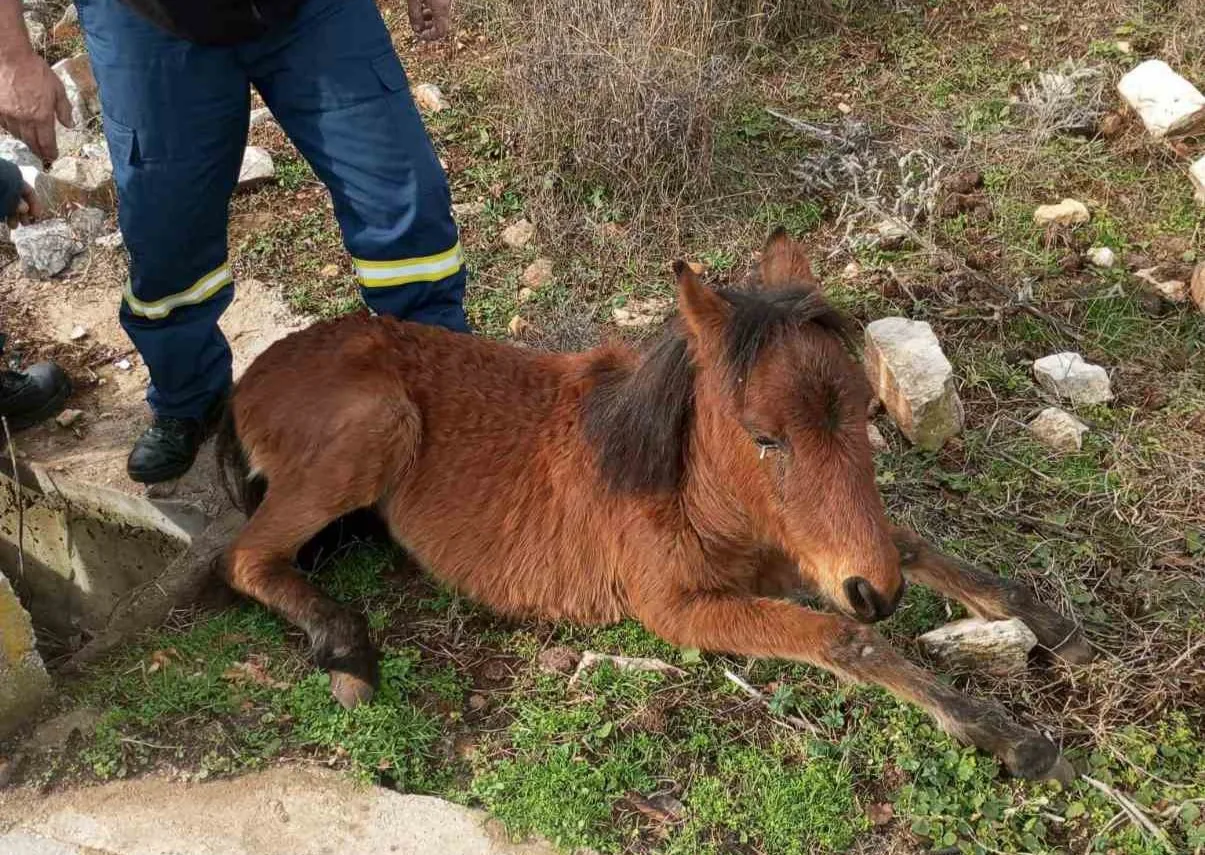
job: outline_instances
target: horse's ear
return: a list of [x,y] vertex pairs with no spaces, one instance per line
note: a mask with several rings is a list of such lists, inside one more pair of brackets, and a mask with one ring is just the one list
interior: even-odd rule
[[731,306],[722,296],[702,284],[695,273],[685,261],[679,260],[674,262],[673,268],[677,281],[679,310],[691,334],[700,341],[711,341],[721,335],[731,311]]
[[809,259],[799,243],[791,239],[783,227],[779,226],[770,234],[763,251],[760,265],[762,286],[769,290],[805,288],[811,290],[818,290],[818,283],[812,271]]

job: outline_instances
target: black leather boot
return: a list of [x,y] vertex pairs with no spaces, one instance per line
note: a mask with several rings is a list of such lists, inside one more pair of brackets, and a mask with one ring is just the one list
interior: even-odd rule
[[[65,403],[71,392],[71,384],[65,372],[59,366],[45,361],[22,371],[10,370],[0,363],[0,416],[5,418],[11,431],[18,431],[55,416],[63,410]],[[0,351],[4,342],[0,335]]]

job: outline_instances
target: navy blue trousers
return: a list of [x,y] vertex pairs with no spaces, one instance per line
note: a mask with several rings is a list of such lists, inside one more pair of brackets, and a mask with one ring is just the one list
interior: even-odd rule
[[105,132],[114,166],[121,229],[130,258],[130,276],[120,311],[121,321],[152,376],[147,400],[158,416],[200,418],[229,388],[232,354],[217,322],[234,297],[227,245],[229,200],[236,184],[248,130],[251,85],[255,87],[292,141],[330,191],[346,247],[353,258],[365,301],[377,313],[468,331],[463,306],[465,272],[446,179],[410,94],[407,78],[373,0],[307,0],[293,22],[255,42],[233,47],[201,47],[166,33],[115,0],[76,0],[100,94]]

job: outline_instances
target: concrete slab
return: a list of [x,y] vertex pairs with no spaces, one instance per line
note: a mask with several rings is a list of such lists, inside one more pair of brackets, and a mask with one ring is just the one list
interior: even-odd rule
[[0,851],[22,855],[178,855],[465,855],[554,855],[556,849],[544,842],[512,843],[485,814],[430,797],[399,794],[389,790],[360,786],[330,770],[290,766],[235,779],[203,783],[177,783],[159,777],[41,796],[29,791],[0,794]]
[[19,728],[47,697],[50,689],[50,680],[35,646],[35,637],[30,616],[23,608],[7,578],[0,571],[0,740]]

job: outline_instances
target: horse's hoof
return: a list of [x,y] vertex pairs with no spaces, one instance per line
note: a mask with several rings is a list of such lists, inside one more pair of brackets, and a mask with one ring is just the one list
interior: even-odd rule
[[1003,759],[1008,770],[1015,777],[1033,780],[1057,780],[1067,786],[1075,779],[1076,774],[1070,763],[1063,758],[1056,746],[1046,738],[1036,733],[1020,740],[1009,749]]
[[1076,631],[1068,640],[1053,649],[1051,653],[1068,664],[1076,666],[1086,665],[1095,660],[1097,653],[1085,639],[1080,631]]
[[349,710],[371,701],[375,692],[372,684],[346,672],[330,671],[332,694],[342,707]]

